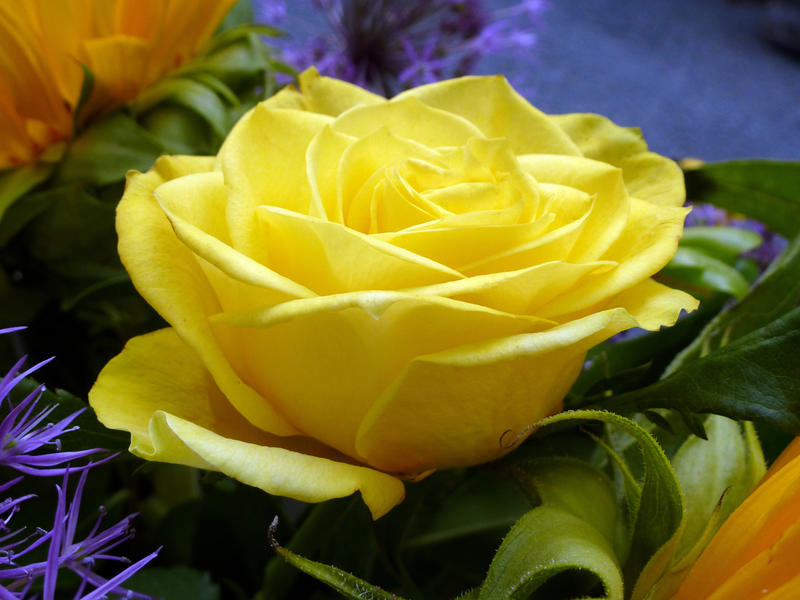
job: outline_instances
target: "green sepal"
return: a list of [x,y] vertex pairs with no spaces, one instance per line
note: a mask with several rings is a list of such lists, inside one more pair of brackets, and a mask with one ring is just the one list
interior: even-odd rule
[[447,542],[492,531],[504,532],[532,507],[525,494],[513,483],[487,470],[478,470],[442,502],[442,507],[424,521],[424,525],[421,530],[410,535],[402,544],[405,551]]
[[554,458],[531,459],[513,462],[513,473],[518,483],[526,492],[534,504],[559,508],[590,524],[608,540],[618,557],[625,553],[625,544],[624,533],[613,486],[607,476],[598,468],[584,461],[569,457],[552,457]]
[[748,420],[767,424],[784,431],[796,434],[800,433],[800,360],[796,351],[800,345],[800,307],[795,309],[768,325],[739,338],[735,341],[691,362],[687,362],[660,381],[640,389],[613,396],[601,402],[602,408],[624,413],[654,408],[673,408],[682,414],[711,413],[723,415],[738,420]]
[[[671,559],[682,529],[683,501],[678,482],[667,458],[656,441],[646,430],[623,416],[603,411],[580,410],[564,412],[535,424],[547,433],[547,426],[585,421],[600,421],[634,438],[642,453],[640,481],[636,481],[622,458],[608,445],[604,445],[620,478],[616,489],[617,501],[592,503],[597,494],[588,492],[580,483],[588,481],[586,471],[594,468],[571,461],[543,460],[534,471],[528,471],[532,493],[542,504],[531,511],[514,526],[495,557],[479,598],[526,598],[543,585],[558,585],[558,579],[550,579],[565,571],[590,572],[602,584],[607,598],[622,598],[623,580],[628,589],[646,588],[659,578]],[[607,480],[592,475],[592,489],[604,489],[604,496],[612,492]],[[616,526],[618,505],[624,509],[623,528]],[[560,525],[549,529],[554,521]],[[620,557],[627,557],[623,566]]]
[[269,528],[269,542],[274,551],[288,563],[332,588],[344,597],[356,600],[404,600],[398,596],[385,591],[339,568],[302,557],[279,545],[274,536],[278,520],[276,516]]
[[75,107],[73,115],[73,132],[79,131],[83,111],[90,99],[94,86],[94,76],[91,70],[85,64],[79,63],[82,70],[82,82],[78,100]]
[[710,518],[719,504],[718,517],[723,520],[746,498],[766,471],[763,455],[749,423],[741,424],[726,417],[711,415],[706,418],[704,423],[707,434],[706,441],[690,435],[672,459],[672,464],[684,494],[686,509],[686,526],[677,555],[678,560],[697,543],[706,529]]
[[560,574],[571,572],[587,572],[595,576],[604,589],[603,598],[610,600],[623,600],[623,584],[620,568],[610,543],[596,528],[564,509],[543,505],[528,512],[511,530],[504,540],[491,564],[486,579],[480,589],[478,600],[526,600]]
[[685,171],[685,179],[689,201],[710,203],[734,213],[739,213],[758,220],[773,231],[791,239],[800,233],[800,162],[782,162],[766,160],[746,160],[709,164]]

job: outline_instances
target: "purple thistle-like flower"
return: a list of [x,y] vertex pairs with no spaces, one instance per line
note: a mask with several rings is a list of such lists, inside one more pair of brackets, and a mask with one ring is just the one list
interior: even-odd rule
[[[388,96],[408,88],[444,78],[471,74],[482,57],[501,52],[527,50],[536,42],[536,36],[532,31],[543,8],[543,0],[525,0],[505,9],[491,12],[482,0],[432,0],[425,2],[407,2],[400,0],[313,0],[314,5],[327,22],[328,32],[277,40],[286,61],[299,70],[314,65],[321,73],[350,81]],[[293,35],[303,28],[294,23],[275,22],[268,19],[285,14],[286,3],[282,0],[260,0],[255,3],[256,15],[272,25],[287,26]]]
[[[61,487],[56,485],[57,501],[53,528],[38,539],[25,552],[49,540],[46,560],[20,566],[10,560],[4,569],[0,562],[0,583],[0,589],[11,595],[0,597],[21,598],[34,580],[43,579],[42,600],[54,599],[59,570],[66,568],[78,575],[81,582],[74,596],[76,600],[98,600],[112,593],[125,598],[150,598],[145,595],[120,587],[123,583],[157,556],[160,548],[132,565],[128,559],[111,552],[118,546],[133,537],[134,533],[131,522],[136,515],[132,514],[108,528],[100,529],[105,512],[101,506],[99,518],[86,537],[79,541],[75,541],[76,532],[81,500],[89,468],[98,463],[91,463],[81,473],[71,501],[67,502],[67,495],[69,472],[65,472]],[[105,579],[92,571],[95,562],[100,560],[113,561],[130,564],[111,579]]]
[[[99,600],[111,594],[127,598],[150,598],[145,595],[123,588],[123,583],[157,556],[160,549],[133,564],[127,559],[113,553],[114,549],[133,537],[134,531],[130,525],[135,513],[108,528],[100,529],[106,511],[101,507],[99,516],[93,528],[81,541],[75,541],[81,499],[89,469],[111,459],[114,455],[73,468],[67,463],[104,450],[93,449],[70,452],[61,452],[60,435],[77,429],[72,423],[82,409],[54,423],[48,421],[55,405],[37,409],[44,386],[39,386],[14,407],[9,394],[25,378],[49,361],[44,361],[22,372],[25,360],[23,356],[0,381],[0,408],[8,412],[0,421],[0,466],[8,466],[24,474],[0,485],[0,496],[24,479],[24,475],[63,475],[62,486],[56,486],[57,499],[53,528],[48,531],[38,528],[29,532],[25,527],[13,528],[11,522],[23,503],[35,496],[31,494],[0,500],[0,600],[23,600],[36,581],[43,580],[43,600],[53,600],[59,571],[67,568],[80,577],[80,584],[74,596],[74,600]],[[108,580],[94,573],[92,568],[97,560],[122,562],[130,565]],[[46,560],[30,563],[23,561],[32,550],[49,543]],[[80,471],[80,477],[71,501],[67,501],[69,474]],[[45,447],[52,447],[55,451],[33,454]],[[19,330],[24,328],[0,329],[0,334]]]
[[[57,406],[52,405],[37,411],[38,401],[45,386],[40,385],[15,406],[11,405],[10,393],[22,380],[52,360],[47,359],[22,372],[21,371],[27,357],[22,357],[0,381],[0,409],[8,411],[0,423],[0,465],[11,467],[25,474],[40,475],[62,475],[65,471],[64,464],[101,451],[99,448],[72,452],[62,452],[59,438],[63,434],[78,428],[69,426],[83,410],[78,411],[54,423],[46,420]],[[52,447],[56,451],[40,454],[33,454],[44,447]],[[3,334],[15,329],[0,330]],[[74,471],[86,467],[72,467]]]

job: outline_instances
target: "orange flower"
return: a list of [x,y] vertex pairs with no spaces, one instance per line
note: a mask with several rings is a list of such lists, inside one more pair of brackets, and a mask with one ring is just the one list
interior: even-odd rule
[[756,489],[726,521],[690,571],[673,600],[751,600],[756,598],[768,600],[795,600],[800,597],[800,438],[796,438],[778,459]]
[[47,147],[70,136],[72,132],[73,114],[80,96],[83,74],[80,64],[86,65],[94,74],[94,87],[86,114],[95,114],[131,100],[144,88],[197,53],[219,24],[236,0],[14,0],[0,2],[0,169],[32,162]]

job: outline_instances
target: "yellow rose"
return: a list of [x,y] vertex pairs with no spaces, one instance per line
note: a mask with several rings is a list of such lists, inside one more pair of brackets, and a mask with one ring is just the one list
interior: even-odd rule
[[314,502],[359,491],[376,519],[404,498],[403,482],[434,469],[478,464],[508,453],[508,443],[538,419],[561,410],[563,397],[581,369],[587,349],[622,330],[637,326],[655,330],[697,304],[693,298],[650,279],[674,254],[686,212],[681,171],[673,162],[649,152],[638,135],[595,115],[546,116],[528,104],[502,77],[469,77],[415,88],[389,101],[311,70],[300,76],[300,92],[288,88],[255,108],[235,126],[217,157],[162,157],[149,173],[131,173],[117,216],[120,255],[138,290],[172,327],[134,339],[102,372],[89,397],[102,423],[132,432],[131,451],[145,458],[215,469],[272,493]]

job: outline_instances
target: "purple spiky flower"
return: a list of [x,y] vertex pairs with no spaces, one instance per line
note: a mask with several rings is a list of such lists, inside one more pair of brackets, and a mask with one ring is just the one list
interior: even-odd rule
[[[98,518],[90,532],[81,540],[75,540],[82,495],[89,469],[97,463],[90,463],[81,473],[71,501],[67,501],[69,471],[65,472],[61,486],[56,486],[57,500],[53,529],[47,532],[39,530],[40,535],[21,552],[6,551],[0,553],[0,598],[23,598],[35,580],[43,579],[42,600],[53,600],[59,572],[63,569],[68,569],[79,576],[80,584],[74,596],[76,600],[97,600],[113,594],[126,598],[150,598],[145,595],[123,588],[121,584],[155,558],[160,548],[133,564],[126,558],[115,554],[112,550],[133,537],[132,519],[137,515],[132,514],[108,528],[100,528],[106,511],[100,506]],[[94,563],[101,560],[121,562],[129,565],[115,576],[107,579],[93,572]],[[25,564],[19,564],[19,558],[44,542],[49,542],[46,560]],[[34,536],[29,536],[18,541],[24,543]],[[21,499],[14,501],[17,508]],[[19,531],[11,534],[18,537]]]
[[288,21],[285,0],[260,0],[254,3],[257,17],[272,25],[285,26],[297,37],[275,40],[289,64],[299,70],[314,65],[322,73],[352,82],[388,96],[405,89],[440,79],[471,74],[483,57],[510,52],[528,51],[536,42],[535,30],[544,7],[544,0],[525,0],[502,10],[490,10],[484,0],[432,0],[425,2],[408,2],[401,0],[312,0],[313,6],[326,22],[327,31],[309,31],[308,23]]
[[[52,360],[47,359],[21,372],[27,357],[22,357],[0,381],[0,409],[7,412],[0,422],[0,465],[11,467],[23,473],[43,476],[64,474],[67,463],[101,451],[100,449],[92,449],[70,452],[61,452],[60,436],[77,428],[71,424],[83,410],[78,411],[54,423],[47,420],[56,407],[52,405],[36,410],[45,385],[39,385],[18,404],[13,407],[10,395],[11,391],[24,379]],[[55,451],[35,454],[43,448],[51,448]],[[0,330],[0,334],[16,330],[12,329]],[[73,472],[85,467],[72,467]]]
[[[49,530],[37,529],[30,531],[11,522],[23,503],[35,496],[30,494],[0,499],[0,600],[20,600],[28,597],[34,583],[42,581],[42,600],[54,600],[59,571],[67,569],[78,575],[80,581],[74,600],[97,600],[113,595],[126,598],[150,598],[145,595],[123,588],[121,584],[156,557],[160,549],[133,564],[127,559],[112,552],[119,546],[133,537],[132,514],[110,527],[100,528],[106,511],[101,506],[96,524],[83,539],[75,541],[81,500],[89,469],[110,460],[114,455],[72,468],[69,463],[104,450],[94,449],[67,452],[61,451],[60,436],[77,429],[72,423],[82,409],[54,423],[47,420],[56,406],[37,408],[44,386],[39,386],[14,407],[9,394],[21,381],[49,361],[44,361],[20,373],[25,361],[23,356],[0,381],[0,410],[6,413],[0,421],[0,465],[10,467],[24,474],[0,485],[0,498],[27,475],[47,476],[63,475],[62,485],[56,487],[57,499],[53,527]],[[122,562],[130,565],[108,580],[91,570],[97,560]],[[48,543],[46,559],[28,563],[30,552]],[[69,476],[80,471],[80,476],[71,500],[67,501]],[[23,328],[0,329],[0,334],[15,331]],[[34,453],[45,447],[53,451]]]

